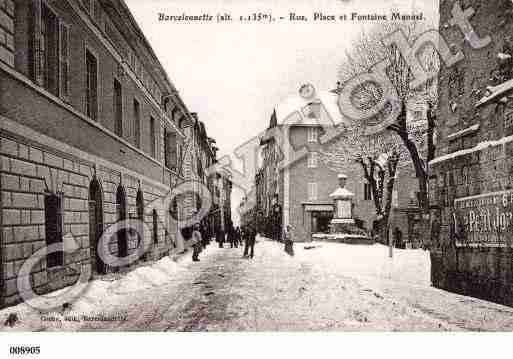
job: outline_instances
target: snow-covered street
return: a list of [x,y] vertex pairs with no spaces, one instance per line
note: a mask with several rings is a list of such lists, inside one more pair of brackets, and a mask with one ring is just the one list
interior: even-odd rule
[[295,257],[288,257],[280,244],[260,238],[255,248],[255,259],[242,258],[242,249],[218,248],[214,242],[200,255],[201,262],[193,263],[188,255],[177,262],[166,258],[150,266],[141,267],[120,278],[109,277],[92,281],[85,293],[64,312],[42,314],[24,304],[1,310],[0,320],[5,321],[10,313],[17,313],[18,319],[13,328],[3,327],[10,331],[76,330],[213,331],[321,330],[509,330],[513,329],[513,309],[477,299],[453,294],[430,287],[429,276],[429,253],[421,250],[394,250],[394,260],[389,261],[387,248],[381,245],[359,246],[330,243],[295,243]]

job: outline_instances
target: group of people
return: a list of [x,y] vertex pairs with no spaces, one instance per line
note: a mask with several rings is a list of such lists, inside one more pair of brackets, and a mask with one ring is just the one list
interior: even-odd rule
[[218,243],[220,248],[223,248],[225,240],[226,239],[230,245],[230,248],[236,248],[244,246],[244,252],[243,256],[246,258],[254,258],[254,247],[256,240],[256,235],[257,233],[255,229],[252,225],[247,225],[240,227],[235,227],[231,224],[228,228],[226,235],[222,229],[218,231],[216,239]]
[[[253,225],[249,225],[238,227],[230,225],[226,232],[221,228],[217,229],[215,237],[220,249],[223,248],[226,241],[230,244],[230,248],[236,248],[244,246],[244,252],[243,257],[248,258],[254,258],[254,248],[256,241],[256,237],[257,233]],[[199,255],[204,248],[209,244],[210,240],[207,232],[203,226],[196,224],[193,229],[192,236],[192,247],[193,249],[192,260],[196,262],[199,261]]]
[[218,242],[219,248],[224,248],[224,242],[227,241],[230,245],[231,248],[237,248],[240,244],[242,247],[243,243],[242,234],[242,230],[238,227],[235,228],[232,224],[228,229],[226,233],[222,228],[219,228],[216,233],[216,241]]
[[[224,248],[224,243],[227,242],[230,244],[230,248],[236,248],[244,246],[243,258],[253,258],[257,232],[253,225],[247,225],[240,227],[235,227],[231,224],[225,232],[222,228],[218,228],[216,232],[216,241],[220,248]],[[192,257],[193,261],[199,261],[198,257],[202,250],[209,244],[210,240],[207,231],[203,226],[196,224],[192,233],[193,247],[193,253]],[[280,237],[274,239],[284,243],[284,251],[291,256],[294,256],[293,240],[292,235],[292,226],[286,225]]]

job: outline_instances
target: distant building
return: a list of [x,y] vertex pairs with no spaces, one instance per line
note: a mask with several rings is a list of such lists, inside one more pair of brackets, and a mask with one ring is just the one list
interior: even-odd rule
[[269,238],[276,237],[281,233],[282,221],[282,209],[280,205],[284,200],[280,196],[280,192],[283,196],[283,177],[279,167],[280,162],[283,156],[279,144],[273,135],[279,131],[277,124],[276,112],[274,111],[270,121],[267,134],[261,138],[260,143],[262,158],[262,163],[255,176],[256,213],[259,230]]
[[[181,124],[188,141],[184,144],[183,163],[183,176],[192,182],[193,190],[179,197],[183,199],[183,215],[187,218],[193,218],[200,210],[202,206],[208,203],[203,199],[210,196],[211,206],[208,215],[200,221],[209,229],[209,235],[213,235],[216,225],[220,223],[219,196],[216,196],[217,178],[217,174],[210,172],[217,160],[216,155],[217,149],[214,144],[216,141],[209,137],[206,130],[205,124],[199,120],[197,113],[192,113],[189,120],[184,120]],[[182,230],[185,238],[190,238],[192,231],[192,225]]]
[[[449,67],[442,67],[439,78],[438,133],[437,156],[430,164],[432,176],[430,186],[432,212],[431,249],[432,271],[432,282],[437,287],[495,301],[513,306],[513,253],[511,249],[513,238],[513,67],[512,16],[513,2],[504,0],[491,1],[476,0],[465,3],[476,12],[470,19],[477,38],[490,40],[488,44],[477,49],[472,47],[456,26],[440,26],[442,37],[454,43],[453,53],[461,50],[466,58]],[[451,16],[452,2],[440,2],[440,24],[446,24]]]
[[240,226],[244,227],[245,226],[250,226],[257,227],[257,209],[255,203],[255,192],[251,192],[245,196],[241,200],[238,209],[240,221]]

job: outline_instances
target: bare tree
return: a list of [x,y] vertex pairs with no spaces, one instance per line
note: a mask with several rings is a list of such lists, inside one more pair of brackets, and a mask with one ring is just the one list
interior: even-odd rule
[[370,187],[377,218],[374,229],[378,230],[381,234],[382,240],[386,240],[388,224],[392,205],[394,185],[399,163],[407,161],[404,157],[408,154],[401,142],[397,140],[396,136],[389,132],[385,132],[375,135],[365,135],[363,127],[355,125],[340,132],[340,136],[334,141],[325,145],[320,149],[321,159],[327,166],[337,172],[354,171],[362,170],[365,178]]
[[[395,122],[386,128],[398,136],[409,156],[419,182],[419,202],[424,209],[428,209],[427,191],[428,181],[428,162],[434,158],[435,152],[435,145],[434,141],[436,122],[433,112],[437,102],[436,80],[430,80],[418,88],[412,88],[410,85],[413,78],[411,71],[400,50],[396,45],[386,46],[381,42],[382,37],[400,29],[411,44],[423,31],[427,30],[426,26],[416,21],[411,22],[384,22],[377,25],[367,32],[363,31],[353,44],[352,48],[346,52],[346,58],[338,73],[343,82],[361,73],[369,71],[371,67],[383,59],[388,58],[390,64],[387,70],[388,76],[396,89],[402,111]],[[377,103],[381,95],[380,89],[373,84],[367,83],[360,87],[353,100],[356,105],[363,109],[371,107]],[[418,57],[425,70],[431,73],[437,73],[439,68],[439,58],[435,49],[431,45],[427,45],[418,52]],[[420,128],[408,122],[408,109],[413,107],[424,107],[426,111],[426,121]],[[388,115],[386,107],[370,122],[378,122]],[[405,159],[404,154],[401,159]]]

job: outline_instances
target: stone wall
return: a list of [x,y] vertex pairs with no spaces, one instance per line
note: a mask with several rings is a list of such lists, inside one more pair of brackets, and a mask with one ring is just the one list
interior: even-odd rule
[[431,200],[433,206],[431,236],[432,283],[437,287],[502,303],[512,305],[513,220],[511,191],[513,183],[513,138],[509,137],[513,132],[513,127],[508,119],[513,105],[508,97],[476,106],[481,99],[486,96],[486,87],[499,85],[512,77],[503,75],[499,59],[499,53],[511,54],[511,40],[513,5],[510,1],[502,0],[494,1],[475,0],[460,2],[465,9],[472,7],[475,13],[469,20],[480,38],[490,36],[491,40],[487,46],[477,49],[471,47],[457,28],[445,25],[449,22],[454,1],[440,2],[440,22],[442,35],[454,52],[461,50],[465,58],[454,66],[441,68],[439,80],[438,132],[437,157],[431,165],[430,192],[436,195]]
[[[35,289],[41,292],[49,292],[74,283],[81,271],[89,271],[95,258],[91,258],[91,248],[89,214],[89,187],[94,175],[101,185],[103,194],[104,229],[117,221],[116,196],[118,186],[122,186],[126,195],[127,217],[136,217],[136,193],[142,190],[145,206],[146,239],[152,242],[147,259],[158,259],[174,250],[174,235],[172,231],[165,235],[166,212],[159,208],[158,235],[156,244],[153,235],[153,220],[151,202],[165,194],[163,190],[145,181],[142,177],[138,177],[61,152],[57,149],[43,146],[34,141],[0,132],[0,177],[2,232],[2,275],[4,304],[9,305],[20,301],[16,283],[17,274],[25,261],[37,251],[46,245],[45,236],[45,214],[44,197],[51,193],[63,193],[63,233],[72,235],[79,247],[73,254],[64,254],[64,266],[47,269],[45,258],[31,271],[31,280]],[[129,237],[128,254],[133,253],[138,247],[137,237]],[[118,255],[117,242],[114,237],[109,246],[111,254]]]
[[513,141],[509,141],[432,164],[433,172],[437,174],[437,181],[431,185],[440,209],[433,212],[436,220],[432,229],[432,281],[435,286],[461,293],[512,305],[511,295],[513,291],[512,283],[513,277],[512,265],[513,261],[513,194],[511,177],[513,173]]

